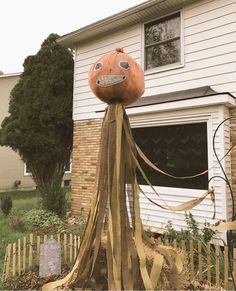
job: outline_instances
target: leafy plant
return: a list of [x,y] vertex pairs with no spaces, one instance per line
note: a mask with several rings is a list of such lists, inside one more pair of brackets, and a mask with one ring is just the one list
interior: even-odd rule
[[5,216],[8,216],[11,211],[12,207],[12,198],[10,196],[6,195],[2,197],[1,198],[1,209]]
[[59,217],[59,216],[52,212],[44,209],[32,209],[31,211],[25,212],[22,219],[29,228],[29,229],[40,228],[53,228],[54,230],[58,229],[56,230],[62,229],[65,225],[65,224]]

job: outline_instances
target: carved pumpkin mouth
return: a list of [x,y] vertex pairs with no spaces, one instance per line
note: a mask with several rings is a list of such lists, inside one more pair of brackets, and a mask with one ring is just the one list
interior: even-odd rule
[[97,78],[96,83],[98,86],[103,87],[107,87],[112,86],[119,83],[123,82],[126,78],[126,76],[124,75],[103,75],[105,76],[100,76],[102,77]]

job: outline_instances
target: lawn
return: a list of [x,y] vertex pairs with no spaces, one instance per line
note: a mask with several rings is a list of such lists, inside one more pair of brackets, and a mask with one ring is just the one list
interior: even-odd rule
[[[25,211],[29,210],[33,208],[39,208],[40,204],[40,200],[39,193],[35,190],[31,191],[22,191],[8,192],[7,194],[12,198],[13,204],[12,211],[14,212]],[[0,269],[1,273],[0,274],[2,274],[2,269],[5,252],[5,249],[8,243],[12,243],[17,241],[17,239],[23,237],[27,233],[28,233],[27,229],[26,229],[22,232],[15,230],[10,227],[8,219],[3,215],[2,211],[0,211],[0,232],[1,236],[0,241]],[[0,198],[4,196],[7,193],[0,193]]]

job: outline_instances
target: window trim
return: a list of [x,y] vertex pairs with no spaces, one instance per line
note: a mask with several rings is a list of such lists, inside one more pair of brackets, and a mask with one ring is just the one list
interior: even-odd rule
[[31,172],[27,172],[27,169],[25,161],[24,163],[24,176],[32,176],[32,173]]
[[[159,118],[155,113],[154,118],[150,118],[151,116],[153,117],[152,113],[146,113],[140,121],[139,119],[140,115],[138,114],[134,116],[130,117],[130,123],[132,128],[146,127],[157,126],[169,125],[186,124],[192,123],[207,122],[207,136],[208,158],[208,162],[209,176],[213,176],[213,168],[211,168],[213,165],[212,139],[212,115],[205,113],[195,115],[195,114],[186,115],[182,116],[171,116],[167,118]],[[154,188],[158,190],[162,189],[161,192],[166,192],[166,191],[170,194],[187,193],[188,191],[195,192],[199,194],[199,191],[203,193],[205,190],[190,189],[159,186],[154,186]],[[149,185],[140,185],[142,189],[149,189],[148,192],[152,191]],[[209,185],[214,185],[213,180]]]
[[[157,73],[171,70],[181,68],[183,68],[185,64],[184,63],[184,32],[183,13],[183,9],[181,9],[159,17],[153,19],[142,24],[142,38],[141,57],[141,63],[144,70],[144,75],[148,75]],[[164,19],[172,15],[178,14],[177,13],[181,14],[180,15],[180,62],[166,65],[154,68],[148,69],[145,68],[145,25],[149,24],[149,23]]]

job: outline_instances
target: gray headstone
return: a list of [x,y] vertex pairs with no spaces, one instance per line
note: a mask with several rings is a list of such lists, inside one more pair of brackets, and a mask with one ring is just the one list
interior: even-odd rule
[[48,240],[44,243],[40,245],[40,253],[39,272],[39,276],[42,277],[46,277],[48,276],[61,274],[61,252],[60,245],[56,240],[52,239],[51,239],[49,240]]

